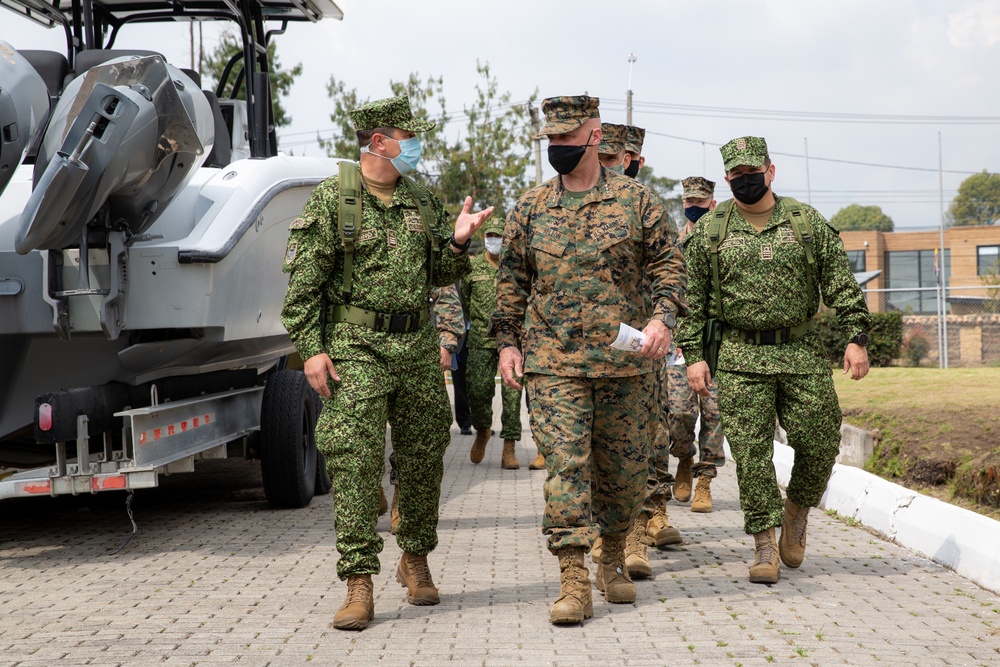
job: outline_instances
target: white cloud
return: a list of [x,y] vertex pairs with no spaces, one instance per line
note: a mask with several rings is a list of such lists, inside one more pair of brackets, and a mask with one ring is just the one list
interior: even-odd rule
[[994,0],[980,0],[948,16],[948,24],[947,35],[952,45],[959,48],[966,49],[990,48],[1000,42],[1000,5]]

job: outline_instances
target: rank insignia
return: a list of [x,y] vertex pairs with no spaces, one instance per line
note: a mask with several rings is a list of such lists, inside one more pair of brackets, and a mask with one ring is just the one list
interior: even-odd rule
[[394,248],[398,246],[398,241],[397,237],[394,232],[390,231],[387,234],[387,243],[390,248]]
[[760,254],[761,260],[773,260],[773,249],[771,244],[762,244],[760,247]]

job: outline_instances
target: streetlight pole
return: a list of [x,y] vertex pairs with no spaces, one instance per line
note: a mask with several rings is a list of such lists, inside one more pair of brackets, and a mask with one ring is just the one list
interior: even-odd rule
[[632,126],[632,68],[637,59],[634,53],[630,53],[627,59],[629,66],[629,74],[627,94],[626,105],[626,125]]

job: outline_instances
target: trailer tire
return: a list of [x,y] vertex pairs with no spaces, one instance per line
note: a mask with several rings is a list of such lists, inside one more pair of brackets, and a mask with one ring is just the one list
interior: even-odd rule
[[332,489],[332,482],[327,470],[325,457],[321,452],[317,452],[317,465],[316,476],[315,495],[328,495]]
[[274,508],[302,508],[309,504],[316,490],[318,454],[315,441],[315,429],[317,417],[315,394],[301,371],[279,371],[268,376],[262,397],[260,451],[263,486],[268,503]]

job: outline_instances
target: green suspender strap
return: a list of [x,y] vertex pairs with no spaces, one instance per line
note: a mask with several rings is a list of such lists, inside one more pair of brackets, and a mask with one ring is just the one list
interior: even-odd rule
[[343,301],[345,305],[349,305],[352,290],[354,241],[359,229],[361,220],[361,193],[360,170],[357,164],[349,161],[342,161],[338,164],[339,170],[339,228],[344,250],[344,272],[342,289]]
[[422,189],[411,179],[405,175],[401,177],[411,195],[416,202],[425,233],[430,245],[430,255],[427,268],[427,285],[429,290],[432,284],[432,276],[440,258],[441,250],[440,239],[433,232],[433,225],[435,218],[427,193]]
[[812,230],[800,203],[792,198],[783,197],[782,202],[785,207],[786,218],[791,225],[797,240],[803,248],[807,263],[806,268],[808,291],[808,298],[811,299],[814,292],[814,272],[816,264],[812,241]]
[[721,286],[719,262],[719,246],[726,236],[733,206],[732,201],[727,201],[716,209],[710,222],[708,229],[710,257],[712,275],[713,293],[716,311],[715,316],[720,320],[724,319],[721,295]]

